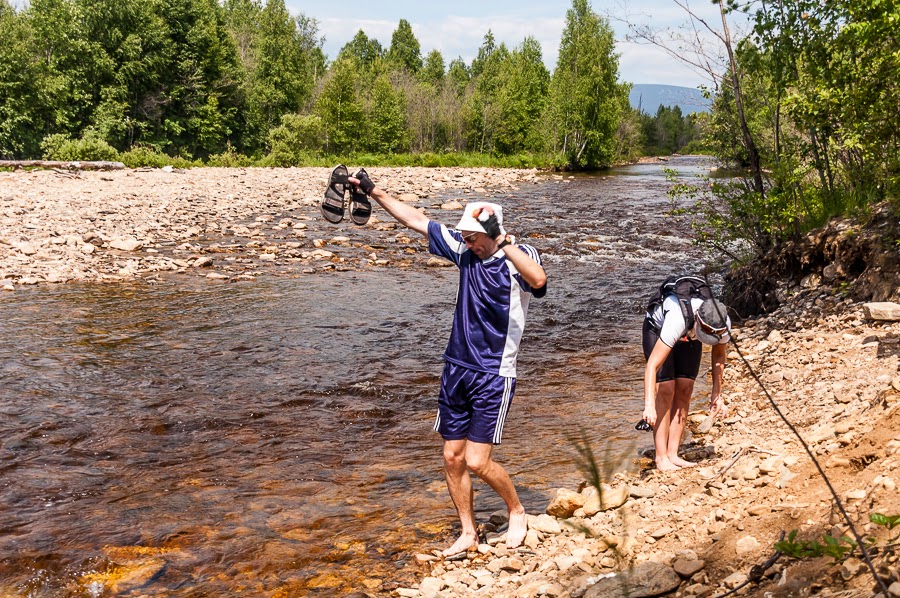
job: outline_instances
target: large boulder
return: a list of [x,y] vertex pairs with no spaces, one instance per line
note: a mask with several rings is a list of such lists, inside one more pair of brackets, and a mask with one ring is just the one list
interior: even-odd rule
[[681,577],[670,567],[656,562],[645,562],[628,571],[614,577],[602,579],[596,584],[587,589],[583,598],[620,598],[624,596],[631,598],[644,598],[664,595],[674,590],[681,584]]

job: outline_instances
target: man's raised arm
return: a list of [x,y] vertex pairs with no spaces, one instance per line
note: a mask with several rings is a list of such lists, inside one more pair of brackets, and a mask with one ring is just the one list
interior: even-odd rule
[[378,203],[399,222],[410,229],[427,236],[429,218],[417,209],[398,200],[373,183],[366,173],[358,173],[362,178],[349,177],[349,182],[360,187],[363,191]]

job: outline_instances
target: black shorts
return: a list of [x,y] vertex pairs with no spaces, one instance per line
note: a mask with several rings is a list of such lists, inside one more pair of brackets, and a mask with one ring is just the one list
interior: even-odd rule
[[[680,378],[696,379],[699,371],[702,354],[702,343],[698,340],[679,340],[672,349],[668,357],[658,371],[656,379],[658,383],[669,381]],[[643,324],[642,337],[642,344],[645,360],[648,359],[659,337],[658,333],[651,324],[649,320],[645,319]]]

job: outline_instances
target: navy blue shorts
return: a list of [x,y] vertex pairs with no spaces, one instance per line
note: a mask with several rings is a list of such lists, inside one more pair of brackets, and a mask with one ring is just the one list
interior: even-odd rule
[[438,412],[433,430],[440,433],[444,440],[457,440],[466,439],[474,442],[500,445],[503,427],[515,390],[516,379],[478,371],[463,367],[446,361],[441,379]]
[[[672,349],[657,373],[656,383],[671,381],[677,378],[686,378],[694,380],[698,376],[702,354],[702,342],[695,339],[690,341],[679,340]],[[645,358],[648,359],[659,337],[658,333],[645,318],[642,333],[642,346]]]

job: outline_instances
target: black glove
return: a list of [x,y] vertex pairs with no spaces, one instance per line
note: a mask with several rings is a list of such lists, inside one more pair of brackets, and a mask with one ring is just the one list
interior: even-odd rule
[[370,195],[375,187],[375,185],[369,177],[367,173],[364,169],[361,169],[353,176],[360,181],[359,186],[363,191],[366,195]]
[[487,235],[492,239],[496,240],[503,232],[497,218],[493,213],[486,217],[483,211],[478,218]]

